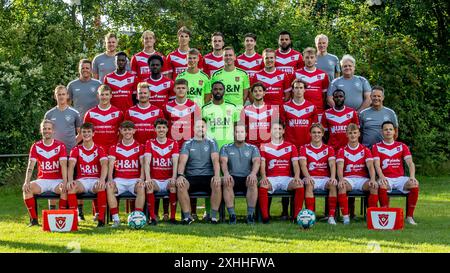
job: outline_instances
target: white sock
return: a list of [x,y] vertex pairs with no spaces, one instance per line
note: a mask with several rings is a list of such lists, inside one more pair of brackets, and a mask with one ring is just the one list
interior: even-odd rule
[[114,221],[119,221],[120,219],[119,220],[119,215],[117,214],[116,214],[112,215],[113,222]]

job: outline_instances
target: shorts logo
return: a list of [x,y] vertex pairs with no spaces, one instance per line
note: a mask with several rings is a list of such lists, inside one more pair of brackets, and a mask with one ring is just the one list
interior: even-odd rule
[[379,214],[378,217],[379,218],[378,221],[380,225],[384,227],[385,226],[388,224],[389,220],[388,214]]
[[59,229],[63,229],[65,227],[66,223],[66,217],[57,217],[55,218],[56,222],[56,227]]

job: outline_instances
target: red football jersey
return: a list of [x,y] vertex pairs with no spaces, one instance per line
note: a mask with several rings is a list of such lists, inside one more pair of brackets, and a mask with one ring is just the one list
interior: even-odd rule
[[280,115],[286,126],[284,136],[286,140],[290,142],[299,147],[308,143],[311,141],[309,130],[312,123],[318,122],[318,116],[316,108],[313,104],[308,101],[304,100],[303,104],[297,104],[292,99],[285,103],[281,108]]
[[29,159],[37,162],[38,168],[38,172],[37,179],[62,179],[62,175],[61,171],[60,160],[67,160],[67,154],[65,145],[61,142],[57,140],[53,140],[53,142],[48,146],[44,144],[43,140],[41,140],[36,142],[31,146],[29,154]]
[[162,57],[164,62],[165,62],[165,58],[163,54],[160,53],[155,51],[155,52],[151,54],[147,54],[146,52],[142,51],[138,53],[137,53],[132,57],[130,65],[132,71],[136,74],[139,83],[140,82],[145,81],[149,78],[151,73],[148,64],[148,58],[153,55],[158,55]]
[[111,104],[118,108],[124,112],[129,108],[133,106],[132,94],[136,94],[137,80],[136,75],[128,71],[122,75],[119,75],[114,72],[107,74],[104,79],[104,83],[108,85],[112,89],[112,93]]
[[165,180],[169,179],[173,177],[173,164],[172,159],[174,156],[178,156],[179,152],[178,143],[173,140],[168,138],[165,143],[161,143],[156,139],[152,139],[148,141],[145,146],[145,155],[151,155],[150,169],[150,173],[152,178],[160,180]]
[[253,77],[255,73],[263,69],[264,65],[263,60],[261,55],[255,52],[253,55],[249,56],[248,57],[245,53],[238,56],[235,63],[235,66],[242,69],[243,70],[249,75],[249,79]]
[[292,161],[298,160],[298,152],[296,147],[292,144],[284,140],[280,145],[276,145],[271,142],[265,143],[260,146],[261,155],[261,159],[266,162],[266,177],[289,176],[293,176],[293,172]]
[[270,73],[264,70],[255,73],[254,77],[251,78],[251,85],[258,81],[263,83],[266,88],[266,93],[264,97],[264,103],[271,105],[281,105],[284,103],[284,99],[285,93],[291,91],[290,84],[290,77],[285,73],[277,69],[273,72]]
[[167,103],[171,97],[175,96],[174,89],[173,91],[174,85],[174,81],[173,81],[166,77],[162,76],[161,75],[161,79],[154,80],[150,77],[145,81],[151,86],[149,87],[150,93],[150,103],[162,109]]
[[356,148],[352,148],[348,145],[342,148],[338,151],[336,162],[340,162],[340,161],[344,162],[344,177],[348,177],[352,176],[369,178],[368,169],[366,163],[368,161],[373,160],[371,150],[361,144],[359,144]]
[[156,119],[160,118],[164,118],[164,115],[161,109],[151,104],[147,108],[143,108],[138,104],[128,109],[125,113],[125,120],[129,120],[133,122],[135,126],[136,131],[134,135],[134,139],[140,143],[145,144],[147,140],[151,139],[156,137],[156,133],[153,124]]
[[111,146],[109,152],[109,158],[115,159],[114,168],[115,173],[114,178],[132,179],[136,178],[136,179],[140,178],[141,173],[141,167],[140,160],[144,155],[144,146],[135,141],[129,145],[124,145],[123,142],[120,142],[115,145]]
[[[164,73],[172,73],[172,79],[176,79],[178,75],[179,74],[183,72],[187,69],[187,52],[183,53],[178,49],[176,49],[176,50],[168,54],[165,63]],[[201,54],[199,54],[199,60],[198,67],[203,70],[203,58]]]
[[183,142],[190,139],[194,136],[194,124],[195,120],[201,118],[201,111],[197,104],[191,100],[187,99],[184,104],[178,104],[176,100],[171,101],[167,103],[163,110],[166,118],[169,122],[169,137],[173,139],[178,142],[178,146],[182,147]]
[[335,159],[335,153],[332,147],[324,144],[317,148],[310,144],[306,144],[300,148],[300,154],[299,158],[302,160],[306,160],[307,164],[308,171],[310,176],[323,177],[330,177],[329,160]]
[[91,122],[94,126],[95,133],[93,137],[94,143],[95,143],[104,149],[104,151],[109,151],[109,147],[117,143],[118,139],[118,132],[120,123],[122,122],[124,117],[122,112],[118,108],[111,105],[108,109],[102,109],[98,106],[95,107],[86,112],[84,119],[84,122]]
[[224,67],[223,55],[217,56],[214,55],[213,52],[211,52],[204,56],[203,61],[203,71],[210,77],[217,71],[222,68]]
[[94,144],[94,146],[89,149],[85,148],[82,144],[75,147],[71,150],[69,160],[75,161],[77,169],[76,179],[85,178],[100,178],[101,174],[101,160],[107,160],[107,156],[104,150],[99,146]]
[[372,146],[372,154],[374,159],[380,160],[380,164],[383,173],[385,177],[394,178],[400,177],[405,175],[403,164],[403,159],[405,160],[412,157],[409,148],[403,143],[395,141],[391,144],[388,144],[383,141],[378,143],[377,143]]
[[293,72],[298,69],[303,68],[304,66],[303,58],[301,53],[291,48],[287,53],[282,53],[279,48],[276,51],[276,62],[275,66],[280,70],[286,73],[291,75],[295,73]]
[[246,142],[254,145],[258,147],[260,144],[270,142],[271,138],[271,122],[274,120],[278,120],[280,116],[279,111],[279,106],[275,105],[271,105],[265,104],[260,107],[256,107],[252,104],[244,107],[241,112],[240,120],[245,122],[246,130]]
[[317,107],[318,113],[322,114],[325,109],[325,105],[324,100],[329,85],[329,81],[327,73],[317,68],[313,71],[309,71],[304,68],[295,71],[295,78],[307,83],[307,87],[305,90],[304,98],[312,103]]
[[324,114],[322,118],[321,122],[325,130],[329,132],[329,136],[328,145],[332,146],[337,152],[341,147],[347,146],[348,140],[346,133],[347,126],[351,123],[353,123],[359,126],[359,120],[357,112],[353,109],[344,105],[343,109],[339,111],[333,108],[327,109]]

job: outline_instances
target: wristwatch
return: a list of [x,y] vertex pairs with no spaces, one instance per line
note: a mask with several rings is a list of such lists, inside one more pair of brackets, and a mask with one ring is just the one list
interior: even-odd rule
[[178,173],[177,176],[177,178],[181,176],[186,177],[184,174]]

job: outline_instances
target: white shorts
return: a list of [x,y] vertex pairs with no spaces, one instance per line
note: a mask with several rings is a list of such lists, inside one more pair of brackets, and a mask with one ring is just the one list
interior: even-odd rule
[[157,192],[162,193],[168,193],[168,191],[169,179],[165,180],[160,180],[154,179],[154,180],[159,187],[161,189]]
[[272,190],[267,192],[272,193],[277,190],[282,190],[287,191],[289,183],[294,179],[292,177],[284,176],[279,176],[275,177],[267,177],[268,180],[272,187]]
[[120,195],[126,192],[130,192],[131,194],[136,195],[135,190],[135,186],[137,182],[138,178],[132,179],[115,178],[113,181],[115,182],[118,192],[117,191],[116,196]]
[[92,191],[94,186],[99,179],[97,178],[81,178],[76,181],[78,181],[82,184],[85,190],[84,192],[86,193],[90,192],[93,193],[93,191]]
[[41,189],[41,193],[50,192],[55,192],[55,190],[59,184],[60,184],[64,181],[61,179],[38,179],[33,181],[31,181],[37,184]]
[[407,182],[408,182],[409,178],[410,177],[402,176],[400,177],[394,178],[390,178],[386,177],[387,180],[389,184],[390,188],[387,192],[391,192],[393,190],[398,190],[402,192],[403,193],[409,193],[409,190],[404,190],[404,187]]
[[352,190],[358,190],[363,191],[363,186],[368,180],[369,182],[369,178],[353,176],[351,177],[344,177],[345,180],[352,186]]
[[313,175],[312,179],[314,180],[314,189],[312,190],[324,190],[322,191],[328,190],[325,188],[327,183],[330,179],[329,177],[314,177]]

